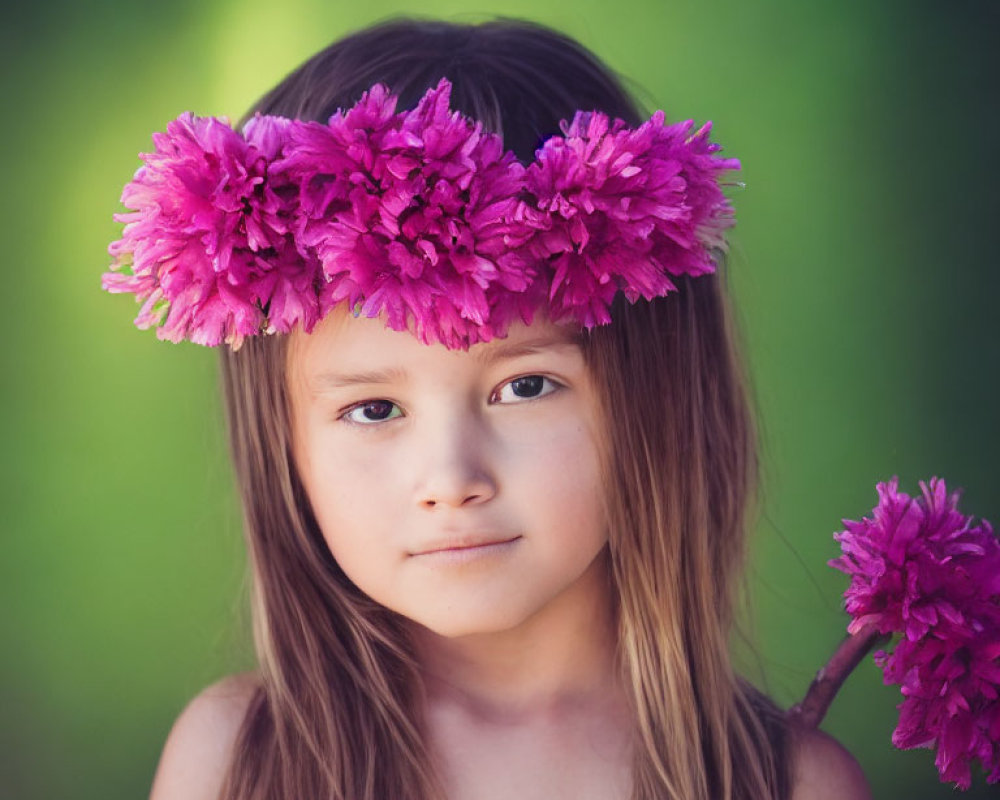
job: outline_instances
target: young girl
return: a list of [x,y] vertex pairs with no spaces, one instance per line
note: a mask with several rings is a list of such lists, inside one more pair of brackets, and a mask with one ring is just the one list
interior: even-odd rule
[[772,704],[734,674],[727,651],[756,466],[751,416],[720,277],[712,268],[730,212],[717,180],[737,163],[720,158],[702,130],[645,119],[608,70],[572,40],[531,24],[503,22],[474,26],[402,21],[356,33],[316,55],[265,96],[241,136],[214,120],[178,119],[123,196],[134,209],[105,287],[147,300],[138,321],[166,337],[220,345],[226,400],[251,556],[258,671],[210,686],[188,706],[169,737],[154,784],[153,798],[340,798],[347,800],[510,798],[823,799],[869,796],[854,759],[822,733],[792,730]]

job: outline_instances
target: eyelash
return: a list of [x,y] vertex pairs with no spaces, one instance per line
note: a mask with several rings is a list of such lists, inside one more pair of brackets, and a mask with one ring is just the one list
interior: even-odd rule
[[[563,388],[562,384],[547,376],[539,374],[526,374],[511,379],[502,384],[490,394],[490,404],[508,405],[539,399]],[[381,398],[364,401],[351,406],[344,410],[338,418],[351,424],[362,426],[370,426],[385,422],[403,416],[402,411],[396,403]],[[514,385],[521,381],[526,381],[530,379],[539,379],[541,383],[538,394],[525,397],[515,396],[516,399],[503,399],[503,392],[509,388],[513,390]],[[368,419],[355,418],[351,415],[370,409],[375,406],[390,407],[387,415],[377,419]]]

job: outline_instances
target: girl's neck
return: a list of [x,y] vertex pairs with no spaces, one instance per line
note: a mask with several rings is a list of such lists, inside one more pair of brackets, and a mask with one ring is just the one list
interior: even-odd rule
[[596,704],[616,703],[622,696],[616,657],[616,634],[606,553],[599,555],[580,579],[529,619],[509,630],[448,638],[421,627],[415,633],[417,652],[423,666],[428,702],[460,706],[467,714],[489,720],[514,722],[539,717],[559,717]]

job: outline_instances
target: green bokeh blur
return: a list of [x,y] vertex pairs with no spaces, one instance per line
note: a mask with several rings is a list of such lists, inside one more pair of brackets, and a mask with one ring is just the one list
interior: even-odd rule
[[[98,291],[118,195],[154,131],[183,110],[234,116],[308,55],[347,31],[408,11],[473,22],[496,14],[536,19],[577,37],[627,77],[648,107],[665,107],[670,118],[714,119],[716,138],[745,163],[731,265],[765,436],[766,501],[751,572],[759,657],[748,668],[785,705],[795,701],[843,633],[842,577],[823,564],[837,553],[830,536],[844,516],[857,518],[872,508],[875,481],[898,473],[907,489],[936,473],[966,488],[964,508],[996,521],[1000,514],[996,491],[1000,339],[993,307],[1000,285],[990,236],[999,209],[992,174],[1000,127],[996,38],[1000,21],[995,0],[844,0],[836,4],[780,0],[576,0],[424,0],[419,4],[387,0],[217,0],[162,3],[49,1],[6,8],[0,38],[5,276],[3,430],[0,704],[0,797],[112,799],[145,796],[168,728],[187,698],[219,675],[250,666],[239,519],[224,449],[213,352],[191,345],[171,346],[132,329],[133,302]],[[859,757],[879,798],[945,799],[953,790],[937,782],[930,752],[893,752],[889,741],[898,695],[867,662],[851,678],[824,725]],[[968,798],[993,796],[980,775]]]

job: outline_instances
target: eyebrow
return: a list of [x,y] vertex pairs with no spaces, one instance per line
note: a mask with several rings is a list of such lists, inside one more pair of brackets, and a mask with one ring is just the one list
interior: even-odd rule
[[579,337],[572,334],[551,334],[514,343],[508,343],[502,340],[498,341],[496,345],[477,354],[478,361],[487,365],[502,361],[535,354],[547,350],[560,350],[570,348],[578,348],[580,344]]
[[407,376],[405,370],[393,368],[381,370],[375,370],[351,373],[344,373],[326,372],[318,374],[309,380],[309,388],[313,393],[317,393],[357,385],[390,383],[402,380]]

